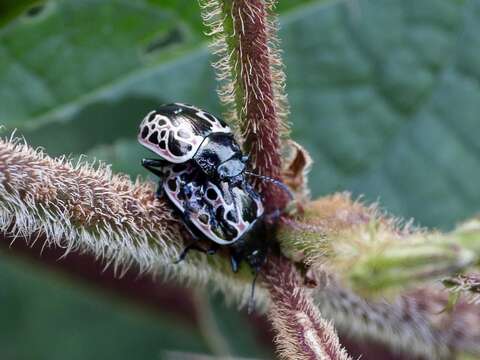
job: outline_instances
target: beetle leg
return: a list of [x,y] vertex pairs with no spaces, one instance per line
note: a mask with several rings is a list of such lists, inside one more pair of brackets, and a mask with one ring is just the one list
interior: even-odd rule
[[230,251],[230,259],[232,271],[235,273],[238,272],[239,266],[242,259],[241,258],[237,251],[236,251],[232,248]]
[[[161,178],[163,178],[165,174],[164,173],[163,168],[169,164],[165,161],[160,159],[142,159],[142,165],[148,170],[154,174]],[[160,181],[156,191],[156,197],[160,199],[163,195],[163,186],[162,181]]]
[[252,198],[255,199],[260,199],[259,195],[254,189],[248,182],[244,180],[241,184],[241,188]]
[[191,223],[189,219],[189,210],[184,215],[184,221],[186,225],[187,229],[193,238],[193,242],[186,246],[182,252],[179,257],[173,264],[177,264],[184,260],[190,250],[195,250],[199,251],[208,255],[212,255],[216,253],[219,247],[219,245],[215,243],[212,244],[208,250],[206,250],[198,245],[198,239],[196,235],[191,231],[190,226]]
[[159,198],[163,197],[164,192],[163,189],[163,182],[161,181],[160,180],[156,191],[156,197]]
[[143,166],[158,167],[162,167],[167,165],[171,165],[172,164],[167,161],[162,159],[157,159],[143,158],[142,160],[142,164]]
[[166,166],[170,164],[164,160],[160,159],[147,159],[143,158],[141,163],[143,164],[141,165],[154,174],[160,177],[161,177],[165,176],[161,168],[165,167]]
[[216,243],[212,243],[212,244],[207,251],[208,256],[209,255],[214,255],[218,250],[219,246],[220,245]]
[[205,249],[201,248],[196,242],[192,242],[184,248],[179,257],[174,263],[175,264],[177,264],[183,261],[186,257],[189,251],[194,250],[200,251],[200,252],[204,253],[208,253]]

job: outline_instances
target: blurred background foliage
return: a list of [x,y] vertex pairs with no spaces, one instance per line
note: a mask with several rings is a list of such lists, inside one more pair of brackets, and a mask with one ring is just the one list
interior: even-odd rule
[[[315,197],[337,191],[350,190],[356,196],[363,194],[367,201],[380,200],[383,207],[395,215],[415,218],[418,225],[447,229],[479,210],[480,136],[480,2],[473,0],[354,0],[344,1],[284,0],[277,6],[281,17],[280,36],[284,53],[294,139],[307,147],[316,162],[309,179]],[[159,104],[174,101],[192,103],[220,114],[222,110],[215,92],[216,85],[197,3],[192,0],[73,0],[29,1],[2,0],[0,4],[0,123],[6,127],[5,135],[15,128],[31,145],[43,147],[52,156],[67,154],[75,158],[81,154],[112,164],[112,169],[134,175],[146,175],[138,161],[147,154],[136,142],[137,126],[144,115]],[[152,314],[71,283],[70,279],[49,273],[3,254],[0,258],[0,359],[163,359],[164,351],[213,352],[198,329],[172,320],[168,314]],[[234,309],[227,309],[220,298],[212,298],[212,310],[232,352],[236,355],[267,358],[270,351],[256,339],[251,324]]]

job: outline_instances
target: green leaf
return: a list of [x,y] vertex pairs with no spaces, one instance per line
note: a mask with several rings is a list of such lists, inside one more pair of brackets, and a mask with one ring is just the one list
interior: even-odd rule
[[141,1],[132,2],[120,0],[110,1],[91,0],[79,2],[58,0],[49,2],[38,12],[32,15],[27,14],[18,18],[0,33],[0,95],[2,99],[0,109],[0,118],[4,124],[11,127],[30,128],[39,126],[45,123],[67,118],[74,113],[92,98],[97,99],[114,84],[126,80],[169,56],[175,55],[189,42],[187,29],[172,14]]
[[114,172],[122,172],[130,175],[134,177],[140,173],[145,176],[150,176],[154,179],[152,175],[144,169],[140,169],[138,160],[143,158],[152,157],[152,154],[147,150],[138,146],[137,140],[126,140],[122,139],[110,144],[99,145],[93,148],[86,154],[88,159],[94,158],[111,165]]
[[44,359],[52,360],[71,359],[161,359],[165,351],[183,351],[197,353],[209,353],[208,349],[202,337],[193,326],[180,322],[167,314],[160,315],[136,308],[127,302],[118,302],[87,289],[72,285],[70,280],[60,278],[47,271],[39,272],[37,267],[9,258],[1,252],[0,272],[0,317],[2,321],[0,327],[0,359]]
[[42,1],[34,0],[3,0],[0,3],[0,27],[8,22],[25,11],[27,16],[31,16],[41,10],[43,6]]
[[340,190],[349,190],[358,195],[365,194],[368,200],[380,199],[381,204],[396,214],[417,219],[423,225],[447,227],[479,210],[480,144],[479,138],[480,90],[480,43],[477,35],[480,30],[480,2],[403,0],[375,2],[365,1],[343,2],[327,7],[313,7],[290,18],[282,33],[288,78],[288,92],[292,108],[293,136],[310,150],[315,161],[310,183],[315,194],[325,194]]

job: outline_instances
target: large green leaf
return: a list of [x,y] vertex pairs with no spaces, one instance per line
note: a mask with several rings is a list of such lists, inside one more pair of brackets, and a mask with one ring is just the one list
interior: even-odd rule
[[26,263],[13,260],[1,253],[2,259],[0,266],[0,359],[74,360],[87,359],[163,359],[162,353],[169,351],[177,351],[206,353],[208,349],[201,334],[187,324],[179,322],[166,314],[162,316],[152,314],[150,310],[140,310],[127,303],[117,302],[110,298],[99,296],[78,286],[72,287],[72,283],[47,272],[38,272],[37,268]]
[[480,174],[480,90],[480,50],[478,34],[480,27],[480,3],[476,1],[405,0],[376,2],[364,1],[340,3],[333,7],[312,9],[309,13],[299,13],[296,20],[290,21],[283,34],[295,137],[308,147],[316,161],[311,181],[315,194],[324,194],[337,190],[349,190],[373,200],[379,198],[386,208],[406,217],[414,216],[423,225],[445,227],[480,210],[480,192],[477,185]]
[[63,119],[94,97],[96,100],[103,92],[117,82],[138,76],[138,72],[156,64],[164,58],[178,53],[188,42],[188,31],[175,16],[143,1],[132,2],[120,0],[108,1],[93,0],[83,1],[48,1],[42,9],[32,14],[28,12],[0,31],[0,96],[2,100],[0,111],[0,117],[5,125],[20,127],[37,127],[47,122]]

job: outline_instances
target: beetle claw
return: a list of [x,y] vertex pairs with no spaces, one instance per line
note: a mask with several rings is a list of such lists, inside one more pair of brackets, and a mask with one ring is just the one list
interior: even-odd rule
[[188,252],[192,250],[196,250],[201,252],[204,253],[208,253],[207,251],[199,246],[194,242],[186,246],[182,252],[181,253],[178,259],[174,261],[174,264],[177,264],[181,262],[185,259],[188,254]]

